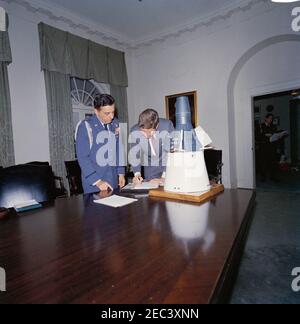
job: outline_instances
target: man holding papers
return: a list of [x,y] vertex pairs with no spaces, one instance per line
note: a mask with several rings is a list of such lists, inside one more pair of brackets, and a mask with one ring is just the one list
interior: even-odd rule
[[286,131],[282,131],[278,132],[276,127],[273,123],[274,118],[273,114],[267,114],[264,122],[260,127],[260,141],[261,145],[260,150],[260,159],[261,157],[260,165],[261,179],[263,182],[267,180],[269,174],[270,180],[276,181],[277,179],[276,175],[278,166],[278,159],[276,155],[277,148],[281,141],[289,135]]

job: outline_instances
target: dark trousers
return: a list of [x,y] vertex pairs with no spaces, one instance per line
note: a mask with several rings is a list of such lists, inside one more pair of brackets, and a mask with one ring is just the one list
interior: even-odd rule
[[260,171],[262,179],[262,180],[266,180],[268,177],[272,179],[276,178],[277,169],[276,154],[276,146],[272,143],[265,143],[261,145],[260,158]]

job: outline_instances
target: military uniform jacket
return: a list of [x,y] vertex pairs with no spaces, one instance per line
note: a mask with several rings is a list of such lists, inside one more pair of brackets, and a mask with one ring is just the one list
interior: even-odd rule
[[119,135],[119,123],[117,119],[114,119],[111,124],[108,125],[109,130],[107,131],[96,115],[93,116],[81,122],[78,127],[75,137],[76,137],[76,151],[78,160],[82,173],[82,181],[84,193],[94,193],[99,191],[95,183],[100,180],[107,182],[115,189],[118,187],[118,175],[125,173],[123,149],[120,144]]

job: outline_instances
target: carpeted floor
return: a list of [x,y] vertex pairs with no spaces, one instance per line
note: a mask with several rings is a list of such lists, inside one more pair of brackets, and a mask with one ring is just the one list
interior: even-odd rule
[[268,180],[264,182],[261,181],[259,176],[257,176],[257,188],[260,189],[267,191],[280,192],[296,192],[300,193],[300,172],[278,172],[276,176],[277,180],[276,182],[274,181]]
[[294,278],[291,275],[293,268],[300,267],[300,195],[297,191],[293,192],[267,191],[259,189],[257,193],[257,204],[254,212],[254,216],[247,243],[245,249],[236,283],[234,287],[231,303],[234,304],[300,304],[300,293],[293,292],[291,285]]

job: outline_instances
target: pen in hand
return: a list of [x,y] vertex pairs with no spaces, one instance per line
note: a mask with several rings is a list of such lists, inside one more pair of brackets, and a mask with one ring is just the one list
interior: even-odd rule
[[144,179],[140,176],[136,176],[135,178],[134,176],[133,183],[133,184],[137,185],[135,184],[141,184],[142,183]]

